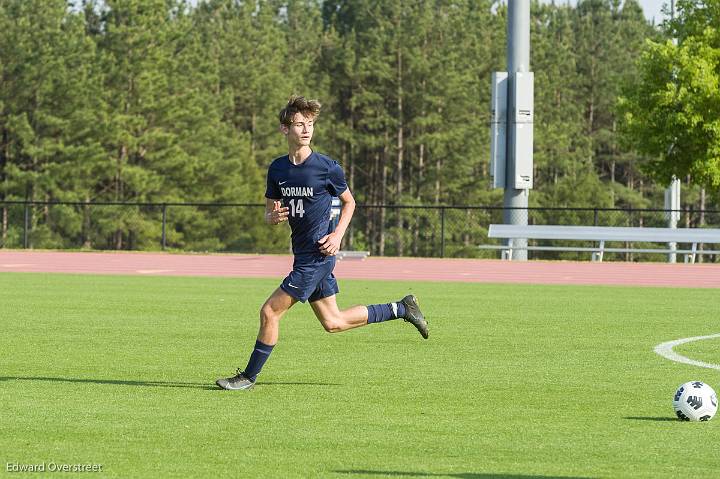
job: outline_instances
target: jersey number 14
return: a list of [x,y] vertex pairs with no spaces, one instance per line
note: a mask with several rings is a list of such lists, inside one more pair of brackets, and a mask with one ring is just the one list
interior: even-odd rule
[[290,209],[290,213],[292,217],[298,217],[302,218],[304,215],[304,208],[302,199],[291,199],[289,201]]

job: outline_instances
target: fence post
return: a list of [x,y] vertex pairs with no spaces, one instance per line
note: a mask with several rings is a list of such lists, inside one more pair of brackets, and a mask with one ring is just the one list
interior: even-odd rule
[[594,208],[594,226],[598,226],[598,209],[596,208]]
[[161,239],[162,245],[162,250],[165,251],[166,247],[166,233],[167,211],[167,204],[163,203],[162,206],[162,241]]
[[445,239],[445,207],[441,207],[441,240],[440,257],[444,259]]
[[23,241],[23,245],[24,249],[27,249],[29,244],[28,232],[29,230],[29,204],[26,199],[24,206],[24,222]]

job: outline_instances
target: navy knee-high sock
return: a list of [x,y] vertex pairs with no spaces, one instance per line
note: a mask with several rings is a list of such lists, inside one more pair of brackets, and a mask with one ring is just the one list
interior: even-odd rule
[[255,381],[257,377],[273,349],[274,345],[268,345],[256,340],[255,347],[251,355],[247,365],[244,371],[244,376],[253,381]]
[[368,324],[382,322],[403,317],[405,314],[405,306],[401,301],[396,303],[392,303],[371,305],[367,306],[368,310]]

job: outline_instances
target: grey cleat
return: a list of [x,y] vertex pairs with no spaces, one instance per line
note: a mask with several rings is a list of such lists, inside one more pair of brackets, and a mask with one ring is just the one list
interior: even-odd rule
[[227,390],[243,390],[250,389],[254,386],[255,382],[246,377],[242,371],[238,368],[235,376],[228,378],[222,378],[217,380],[216,383],[220,388]]
[[404,317],[405,321],[413,324],[420,333],[424,339],[428,339],[429,334],[428,329],[428,324],[419,308],[417,298],[413,295],[408,295],[400,301],[405,305],[406,312]]

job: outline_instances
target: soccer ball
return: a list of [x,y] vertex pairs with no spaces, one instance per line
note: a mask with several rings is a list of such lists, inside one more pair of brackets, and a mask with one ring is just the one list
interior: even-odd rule
[[717,395],[711,386],[699,381],[693,381],[682,384],[677,390],[673,399],[673,407],[676,414],[680,420],[687,421],[708,421],[716,414],[718,407],[718,402]]

